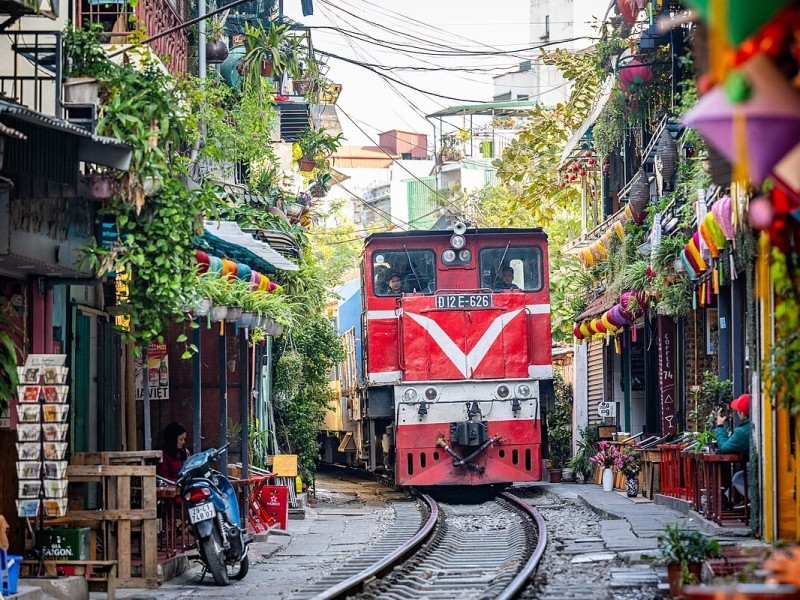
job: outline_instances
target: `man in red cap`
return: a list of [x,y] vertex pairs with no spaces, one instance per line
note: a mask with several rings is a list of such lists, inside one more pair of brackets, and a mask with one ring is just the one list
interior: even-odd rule
[[[750,401],[750,395],[746,393],[733,400],[730,404],[731,408],[736,411],[740,421],[731,434],[726,431],[725,424],[727,419],[722,408],[717,412],[717,427],[712,429],[717,441],[718,452],[722,453],[741,454],[746,462],[750,447],[750,423],[749,419]],[[739,470],[733,476],[731,481],[732,485],[744,499],[744,470]]]

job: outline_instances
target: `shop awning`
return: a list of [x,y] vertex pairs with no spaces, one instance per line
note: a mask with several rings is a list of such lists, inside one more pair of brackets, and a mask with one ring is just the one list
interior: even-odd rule
[[11,122],[2,123],[7,127],[18,128],[17,123],[27,123],[44,129],[77,136],[78,140],[78,150],[77,160],[110,167],[118,170],[125,171],[129,169],[132,153],[132,148],[118,139],[95,135],[84,129],[66,121],[49,116],[32,110],[25,106],[4,100],[0,100],[0,118],[8,118]]
[[281,270],[295,271],[300,268],[277,252],[266,242],[255,239],[251,233],[244,232],[236,222],[230,221],[205,221],[204,226],[205,235],[203,239],[214,253],[247,264],[255,269],[270,272]]
[[619,299],[619,297],[610,296],[605,293],[590,302],[582,313],[575,317],[574,321],[579,322],[589,318],[595,317],[611,309],[616,304]]

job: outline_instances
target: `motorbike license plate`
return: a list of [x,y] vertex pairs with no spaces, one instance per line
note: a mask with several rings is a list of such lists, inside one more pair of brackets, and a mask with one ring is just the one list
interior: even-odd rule
[[188,514],[190,522],[193,524],[206,520],[214,518],[215,514],[215,510],[212,503],[205,503],[194,506],[188,508]]

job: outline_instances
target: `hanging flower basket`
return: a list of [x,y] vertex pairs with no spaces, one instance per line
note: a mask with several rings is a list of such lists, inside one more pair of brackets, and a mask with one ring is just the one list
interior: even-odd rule
[[229,307],[226,305],[215,305],[211,307],[211,321],[215,322],[222,321],[226,318],[228,311]]
[[273,63],[270,61],[263,61],[261,65],[261,77],[272,77],[273,73]]
[[248,328],[252,327],[256,317],[255,313],[251,311],[242,311],[241,315],[239,318],[239,323],[240,327],[244,328]]
[[317,161],[310,159],[304,158],[299,159],[299,165],[300,171],[306,172],[310,172],[314,170],[317,166]]
[[227,312],[224,318],[225,321],[230,322],[236,322],[240,317],[242,313],[242,307],[237,307],[229,306]]
[[108,173],[95,173],[87,176],[86,180],[87,190],[90,197],[96,199],[101,200],[110,198],[113,194],[114,182],[114,178],[112,174]]
[[197,300],[192,309],[192,313],[197,317],[203,317],[208,315],[212,307],[212,301],[208,298],[201,298]]
[[305,207],[304,205],[297,202],[289,202],[285,207],[287,216],[291,218],[299,218],[303,211]]
[[228,45],[225,40],[221,40],[217,41],[208,41],[206,44],[206,62],[209,64],[220,64],[228,57],[229,53]]

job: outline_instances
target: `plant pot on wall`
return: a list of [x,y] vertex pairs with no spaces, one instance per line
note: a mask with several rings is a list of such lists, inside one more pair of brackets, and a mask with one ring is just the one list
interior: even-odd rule
[[206,60],[208,64],[220,64],[228,57],[229,53],[228,45],[225,40],[221,40],[217,41],[208,41],[206,44]]
[[552,468],[548,470],[549,480],[550,483],[560,483],[562,479],[562,468]]
[[240,317],[242,313],[242,307],[236,307],[230,306],[225,317],[225,321],[229,322],[233,322],[237,321]]
[[229,306],[225,305],[215,305],[211,307],[211,321],[215,322],[222,321],[226,318],[228,311]]
[[63,83],[64,97],[64,102],[78,104],[97,104],[99,100],[99,83],[97,79],[93,77],[77,77],[68,79]]

